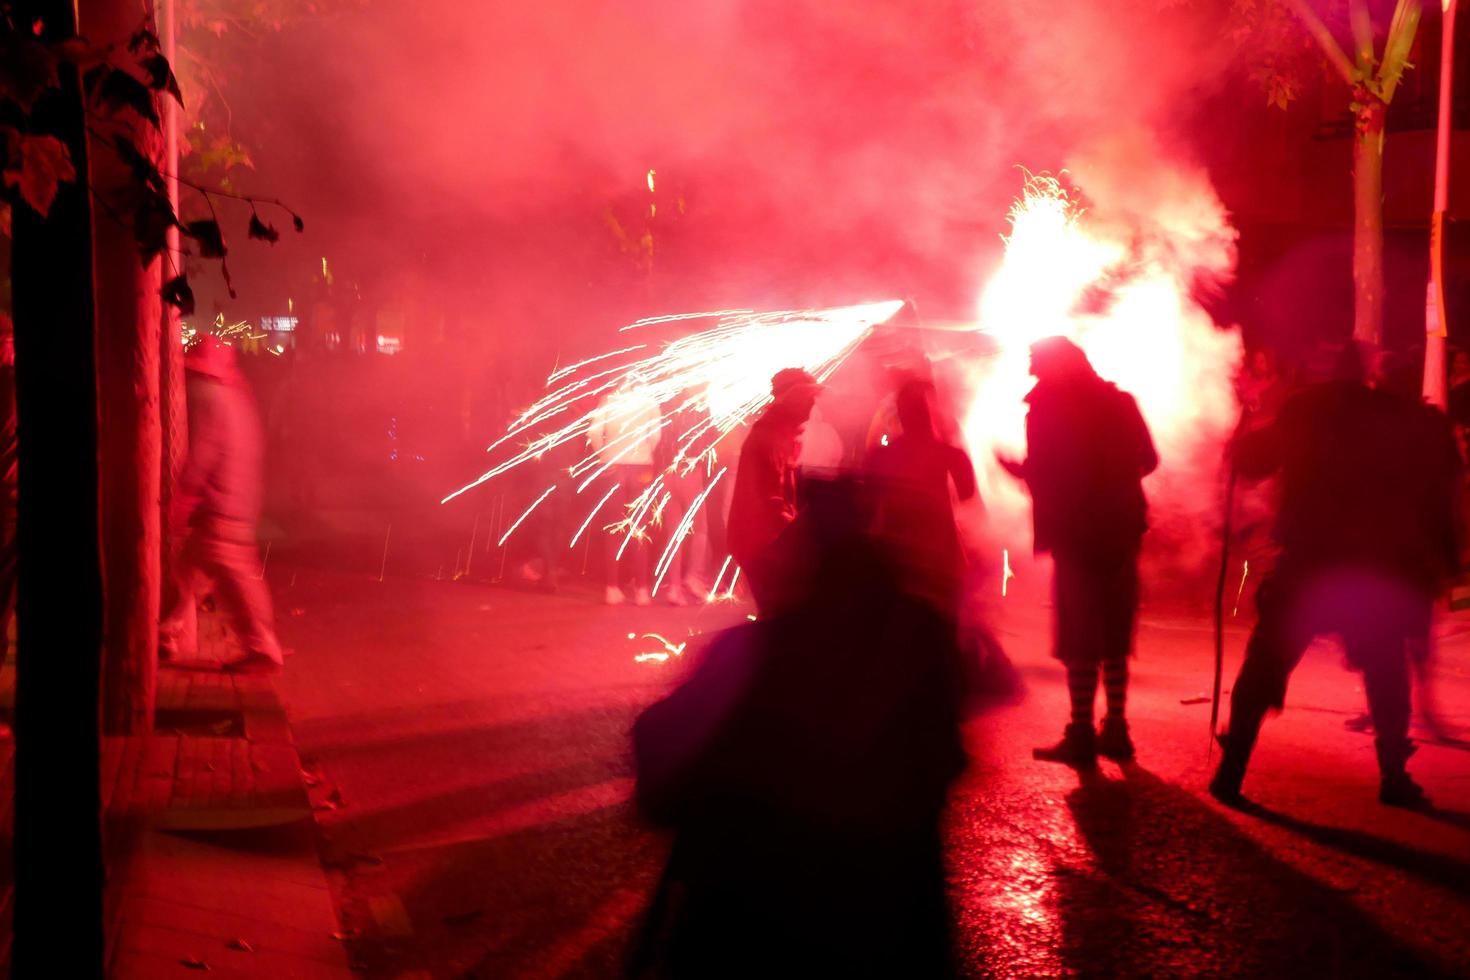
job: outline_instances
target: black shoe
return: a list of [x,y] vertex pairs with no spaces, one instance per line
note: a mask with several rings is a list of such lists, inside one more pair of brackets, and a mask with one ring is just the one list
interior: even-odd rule
[[1230,736],[1228,732],[1218,732],[1215,736],[1216,742],[1223,748],[1223,757],[1208,787],[1209,794],[1224,805],[1235,807],[1240,807],[1245,801],[1241,789],[1246,769],[1246,761],[1239,758],[1239,752],[1232,756]]
[[1229,807],[1239,807],[1246,802],[1241,790],[1242,779],[1235,777],[1233,773],[1227,772],[1223,764],[1212,779],[1208,787],[1209,794],[1219,802]]
[[1103,756],[1119,762],[1130,761],[1135,757],[1135,749],[1130,736],[1126,720],[1121,717],[1110,717],[1105,718],[1099,732],[1097,743],[1097,753]]
[[1424,791],[1407,773],[1401,771],[1390,775],[1384,776],[1381,781],[1379,796],[1380,802],[1386,805],[1411,809],[1428,806],[1428,800]]
[[1087,723],[1071,723],[1065,728],[1063,739],[1054,746],[1033,749],[1033,758],[1037,760],[1059,762],[1072,766],[1087,767],[1096,765],[1098,751],[1096,734],[1091,725]]

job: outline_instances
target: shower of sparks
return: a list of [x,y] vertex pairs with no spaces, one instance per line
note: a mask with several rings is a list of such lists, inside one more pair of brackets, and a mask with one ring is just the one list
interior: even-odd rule
[[521,524],[556,488],[555,483],[544,491],[517,519],[507,530],[498,542],[498,546],[503,546],[505,542]]
[[[649,317],[625,326],[620,331],[691,324],[703,328],[660,344],[644,343],[601,354],[556,370],[547,378],[548,393],[520,414],[488,449],[498,460],[480,477],[442,498],[443,504],[559,447],[573,445],[584,454],[562,472],[579,496],[642,445],[661,438],[671,444],[670,461],[626,506],[626,511],[602,529],[624,538],[617,557],[635,540],[648,540],[650,529],[661,526],[664,512],[671,499],[670,480],[686,476],[703,462],[707,483],[671,538],[660,559],[660,581],[692,526],[695,514],[724,470],[715,466],[717,446],[724,437],[748,421],[770,402],[769,379],[780,369],[799,366],[825,382],[875,328],[897,313],[903,301],[889,301],[836,308],[758,313],[743,309]],[[574,546],[616,489],[598,490],[600,496],[571,542]],[[598,451],[587,448],[594,423],[613,433]],[[549,488],[501,538],[502,545],[525,517],[550,493]]]
[[[650,633],[643,634],[641,638],[654,640],[661,644],[664,649],[657,651],[646,652],[635,655],[634,661],[639,663],[648,662],[665,662],[672,658],[681,656],[687,647],[688,640],[675,644],[659,634]],[[633,634],[629,634],[630,639],[634,638]]]
[[707,498],[722,477],[728,472],[728,468],[722,468],[694,500],[671,535],[655,569],[656,579],[652,594],[656,595],[668,570],[672,567],[675,556],[679,547],[691,531],[697,514]]
[[258,329],[246,320],[227,324],[221,312],[209,326],[202,328],[197,328],[186,323],[181,323],[180,333],[182,345],[187,349],[192,347],[206,335],[216,336],[225,343],[231,345],[239,341],[264,339],[268,336],[267,332]]

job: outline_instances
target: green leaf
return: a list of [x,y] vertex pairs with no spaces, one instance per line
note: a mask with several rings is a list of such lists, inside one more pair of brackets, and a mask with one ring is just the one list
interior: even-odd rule
[[178,82],[167,58],[160,54],[156,54],[140,61],[140,65],[149,76],[149,87],[156,92],[166,92],[174,98],[180,106],[184,104]]
[[17,188],[20,198],[30,207],[43,217],[48,214],[62,183],[76,180],[76,172],[65,144],[54,136],[22,134],[19,139],[19,152],[7,164],[4,174],[4,185]]
[[227,251],[218,222],[212,219],[207,219],[189,222],[183,227],[184,233],[198,242],[200,256],[206,258],[224,258]]
[[181,315],[186,316],[192,315],[195,310],[195,298],[186,276],[181,274],[166,282],[160,292],[165,303],[178,309]]
[[248,234],[251,239],[258,239],[273,244],[279,240],[279,232],[272,226],[262,221],[256,213],[252,212],[248,228]]
[[134,178],[146,187],[161,193],[166,192],[166,183],[161,173],[154,164],[138,150],[129,136],[123,135],[115,135],[111,144],[121,160],[130,170]]
[[96,98],[100,107],[111,114],[123,108],[129,108],[157,127],[160,123],[153,93],[148,87],[129,73],[113,69],[102,78],[98,87]]
[[161,42],[157,34],[149,28],[143,27],[133,34],[128,43],[128,50],[134,54],[138,54],[141,50],[155,53],[161,50]]
[[166,248],[168,230],[180,224],[165,192],[158,189],[144,188],[138,199],[134,214],[134,233],[144,262],[149,263]]
[[56,55],[39,41],[18,33],[7,32],[0,36],[0,100],[8,100],[16,104],[25,112],[29,113],[37,100],[44,92],[58,84]]

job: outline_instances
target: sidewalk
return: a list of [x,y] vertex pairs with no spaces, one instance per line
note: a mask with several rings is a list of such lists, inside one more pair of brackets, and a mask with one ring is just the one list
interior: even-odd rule
[[[290,728],[271,679],[165,667],[160,671],[155,732],[141,737],[104,737],[102,749],[103,834],[108,883],[105,901],[108,976],[120,979],[194,976],[205,970],[222,977],[351,978],[342,936],[317,850],[312,806]],[[201,616],[201,656],[215,661],[233,655],[233,640],[213,616]],[[5,806],[4,833],[10,835],[12,739],[0,741],[0,792]],[[0,667],[0,709],[9,717],[14,698],[14,666]],[[11,893],[7,887],[3,902],[6,917]]]

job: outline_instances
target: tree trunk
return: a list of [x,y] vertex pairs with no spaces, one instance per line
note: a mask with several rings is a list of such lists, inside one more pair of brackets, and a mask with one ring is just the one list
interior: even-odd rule
[[[160,541],[161,577],[166,595],[173,576],[178,544],[173,537],[170,516],[178,476],[187,450],[187,415],[180,319],[176,308],[164,304],[160,340],[160,415],[162,440],[160,501],[161,507]],[[177,177],[179,171],[179,106],[173,99],[164,99],[164,166],[170,202],[176,214],[180,208]],[[176,60],[177,0],[162,0],[159,11],[159,32],[165,55],[172,65]],[[179,230],[175,227],[169,229],[167,239],[169,254],[181,262]]]
[[[93,195],[110,206],[94,214],[94,257],[97,317],[96,337],[105,619],[103,654],[102,721],[104,733],[119,735],[145,733],[152,728],[156,686],[160,581],[161,472],[160,370],[162,322],[161,257],[144,264],[133,229],[115,216],[130,214],[126,205],[136,180],[110,145],[94,140],[89,158]],[[137,9],[126,0],[85,0],[80,4],[81,30],[92,39],[124,38],[137,28]],[[162,149],[160,133],[136,117],[138,150],[157,161]]]
[[[98,708],[102,614],[97,475],[97,392],[93,344],[95,327],[90,206],[82,98],[78,72],[63,63],[60,89],[44,95],[32,119],[64,140],[80,178],[63,185],[46,219],[20,204],[14,206],[12,272],[16,359],[18,466],[18,568],[15,802],[15,895],[12,976],[101,977],[104,964]],[[64,0],[28,0],[15,13],[22,23],[40,23],[47,42],[76,35],[72,5]]]
[[1386,104],[1361,88],[1355,96],[1358,105],[1353,160],[1354,210],[1353,273],[1355,295],[1354,340],[1377,347],[1381,345],[1384,306],[1383,237],[1382,211],[1383,207],[1382,175]]

